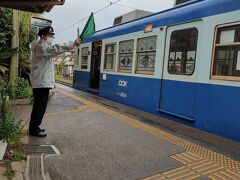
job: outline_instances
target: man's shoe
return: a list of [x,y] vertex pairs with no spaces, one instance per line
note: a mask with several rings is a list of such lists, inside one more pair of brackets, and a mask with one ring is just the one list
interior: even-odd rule
[[39,130],[36,131],[41,132],[45,132],[45,129],[41,129],[40,127],[36,128]]
[[45,129],[43,129],[39,128],[40,133],[41,132],[45,132]]
[[37,137],[46,137],[48,135],[44,132],[40,132],[30,133],[29,131],[29,135]]

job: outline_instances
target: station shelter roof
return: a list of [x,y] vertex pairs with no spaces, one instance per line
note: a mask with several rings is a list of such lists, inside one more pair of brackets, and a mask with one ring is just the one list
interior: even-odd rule
[[37,13],[50,12],[52,8],[56,5],[63,5],[65,1],[66,0],[0,0],[0,7],[10,8],[13,9],[25,11]]

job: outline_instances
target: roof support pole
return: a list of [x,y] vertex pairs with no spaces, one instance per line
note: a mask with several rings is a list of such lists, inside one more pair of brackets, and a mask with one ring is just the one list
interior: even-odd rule
[[[12,48],[19,48],[19,11],[17,10],[13,10],[12,25],[12,29],[13,33],[11,45]],[[18,53],[14,53],[11,58],[10,69],[10,83],[15,86],[17,84],[18,70],[19,53],[17,52]],[[13,87],[12,94],[14,98],[16,94],[16,91]]]

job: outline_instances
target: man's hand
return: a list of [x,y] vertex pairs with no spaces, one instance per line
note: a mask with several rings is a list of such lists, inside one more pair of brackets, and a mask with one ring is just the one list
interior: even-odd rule
[[76,46],[79,46],[81,42],[81,41],[78,37],[74,42],[75,47]]

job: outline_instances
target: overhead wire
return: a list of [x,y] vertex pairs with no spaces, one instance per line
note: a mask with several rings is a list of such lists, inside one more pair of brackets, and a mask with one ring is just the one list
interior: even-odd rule
[[116,4],[114,5],[125,7],[129,8],[134,9],[136,10],[137,8],[129,6],[122,4]]
[[[64,28],[56,32],[56,34],[58,34],[75,25],[89,18],[89,16],[85,17],[78,21],[68,26],[67,26]],[[118,0],[114,2],[110,2],[110,4],[100,9],[93,13],[94,14],[96,14],[113,5],[121,1],[122,0]]]
[[[129,8],[134,9],[136,10],[137,8],[129,6],[123,4],[115,3],[114,5],[125,7]],[[108,0],[107,0],[111,5],[112,1]]]

